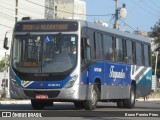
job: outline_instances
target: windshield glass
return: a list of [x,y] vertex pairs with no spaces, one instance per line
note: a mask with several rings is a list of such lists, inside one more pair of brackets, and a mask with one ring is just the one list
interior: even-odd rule
[[77,35],[60,34],[50,35],[32,35],[28,33],[27,35],[16,35],[14,38],[13,47],[12,62],[13,68],[17,70],[18,71],[28,73],[54,73],[67,72],[71,70],[75,67],[77,59],[77,55],[75,50],[77,49]]

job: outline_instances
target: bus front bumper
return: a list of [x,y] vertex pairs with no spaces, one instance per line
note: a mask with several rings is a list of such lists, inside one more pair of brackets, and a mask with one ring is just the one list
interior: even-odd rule
[[39,95],[46,95],[49,97],[46,99],[51,99],[55,101],[69,101],[82,100],[86,100],[90,98],[90,92],[93,86],[94,85],[74,85],[74,86],[70,88],[54,89],[26,89],[18,87],[13,86],[9,87],[11,88],[10,91],[10,97],[13,99],[36,99],[36,96]]

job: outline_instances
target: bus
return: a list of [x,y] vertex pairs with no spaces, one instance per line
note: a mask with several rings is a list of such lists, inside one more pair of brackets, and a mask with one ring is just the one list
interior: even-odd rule
[[[14,28],[11,46],[10,59],[10,97],[14,99],[30,99],[33,109],[42,109],[46,106],[53,105],[53,102],[74,102],[75,108],[79,108],[89,110],[93,110],[97,107],[97,102],[115,102],[118,108],[133,108],[135,105],[135,99],[139,97],[143,97],[150,94],[151,90],[152,80],[151,55],[151,48],[149,40],[144,37],[114,29],[109,28],[98,24],[85,21],[63,19],[49,20],[43,19],[39,20],[23,19],[16,23]],[[7,42],[7,38],[5,38],[4,44],[4,48],[8,49]]]

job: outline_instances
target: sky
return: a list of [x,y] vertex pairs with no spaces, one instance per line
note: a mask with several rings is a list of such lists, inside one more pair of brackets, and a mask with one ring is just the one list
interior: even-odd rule
[[[125,19],[119,20],[119,26],[120,30],[128,31],[132,32],[135,30],[145,31],[147,32],[151,31],[151,27],[153,27],[156,22],[160,19],[160,0],[118,0],[118,5],[120,9],[125,2],[127,11],[127,15]],[[89,21],[93,22],[96,20],[103,20],[107,22],[112,29],[114,22],[113,14],[115,14],[115,0],[86,0],[86,7],[87,21]],[[4,52],[7,52],[8,55],[10,50],[6,51],[3,48],[3,42],[6,31],[8,31],[7,36],[11,40],[12,31],[9,30],[13,29],[15,16],[14,17],[15,11],[15,0],[0,0],[0,28],[0,61],[3,56],[4,58]],[[24,0],[18,0],[19,2],[19,20],[24,16],[29,15],[33,18],[44,18],[44,17],[43,13],[44,9],[37,6]],[[29,0],[35,2],[36,2],[42,5],[44,0],[37,0],[39,1],[33,0]],[[101,15],[106,15],[104,16],[99,16]]]
[[[121,8],[123,3],[126,4],[127,14],[126,18],[121,20],[123,20],[123,22],[119,20],[120,28],[129,31],[138,30],[136,29],[143,31],[151,31],[151,27],[153,27],[156,22],[160,19],[160,0],[118,0],[118,4],[119,8]],[[100,15],[115,14],[115,0],[86,0],[87,10],[87,14],[90,15]],[[94,21],[94,19],[100,19],[104,20],[108,22],[110,26],[113,26],[114,20],[112,16],[110,15],[106,16],[88,16],[87,19],[89,21]]]

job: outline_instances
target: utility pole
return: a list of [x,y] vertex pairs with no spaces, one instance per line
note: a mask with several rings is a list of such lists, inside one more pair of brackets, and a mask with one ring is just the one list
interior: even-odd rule
[[155,77],[156,81],[155,79],[156,85],[155,91],[157,91],[157,82],[158,84],[157,79],[157,66],[158,58],[159,50],[158,52],[157,50],[156,55],[155,68]]
[[118,17],[119,13],[118,4],[118,0],[114,0],[116,1],[116,3],[115,16],[115,21],[114,28],[117,29],[118,29]]
[[118,23],[119,15],[122,19],[126,19],[125,18],[127,14],[126,5],[125,4],[121,5],[123,6],[119,8],[118,5],[118,0],[113,0],[116,2],[115,11],[115,20],[114,27],[115,29],[119,29],[119,25]]
[[15,24],[17,22],[18,18],[18,0],[16,0],[16,4],[15,11]]

